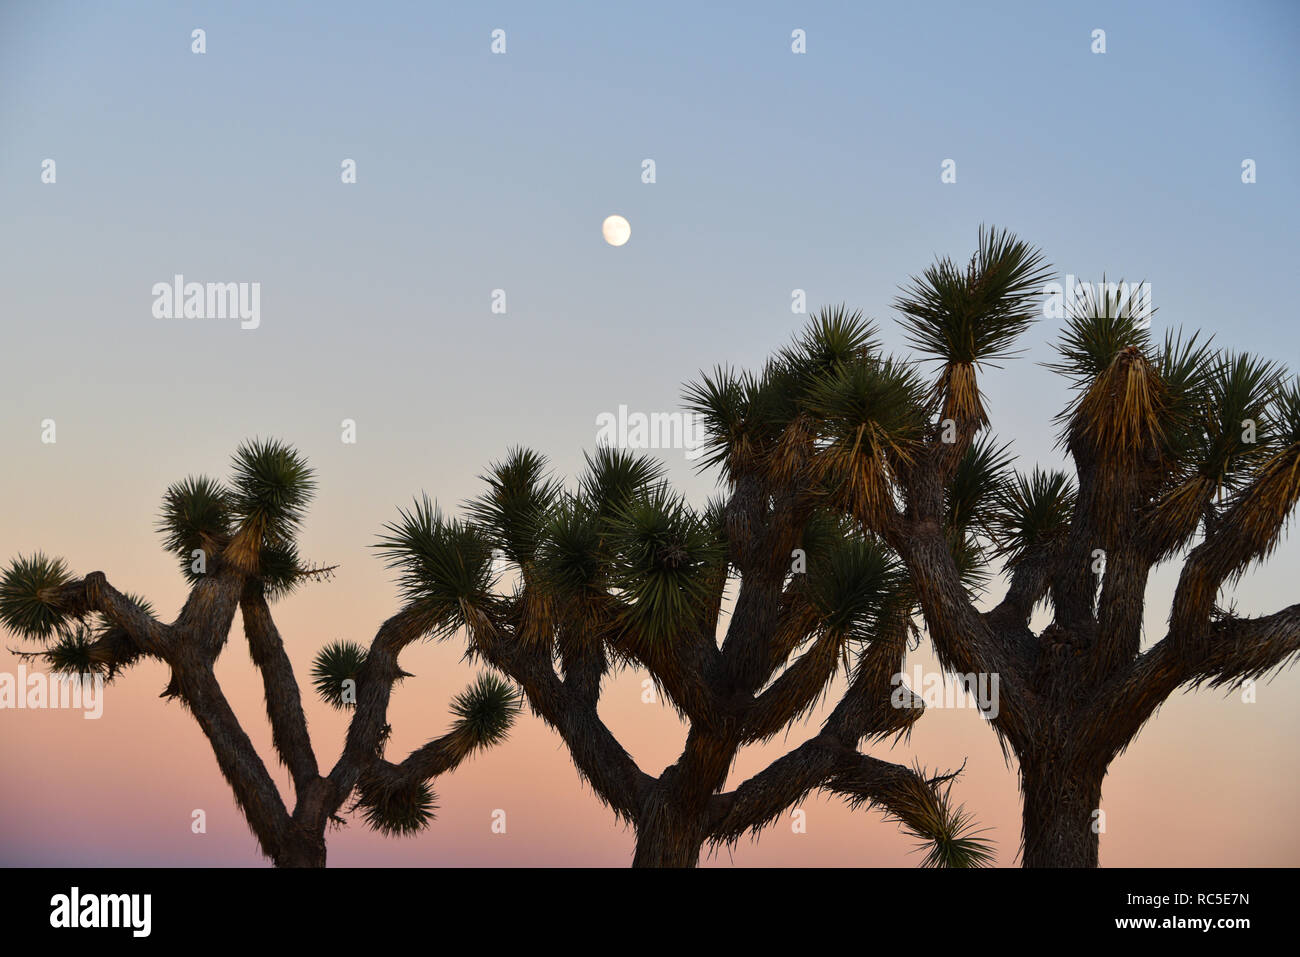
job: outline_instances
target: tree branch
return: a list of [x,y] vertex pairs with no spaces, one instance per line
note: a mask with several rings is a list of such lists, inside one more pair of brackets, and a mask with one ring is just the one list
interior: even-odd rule
[[356,705],[348,730],[343,751],[327,778],[334,794],[326,813],[334,813],[355,787],[361,774],[378,759],[387,735],[387,712],[393,685],[403,674],[397,663],[398,656],[403,648],[427,630],[427,622],[418,609],[407,606],[384,622],[377,631],[356,681]]
[[505,626],[485,618],[470,628],[474,649],[492,665],[511,677],[524,691],[533,709],[562,736],[577,768],[602,800],[624,819],[635,823],[638,817],[643,796],[653,784],[653,779],[643,772],[599,717],[595,705],[558,678],[551,663],[549,648],[543,645],[531,646],[516,639]]
[[249,579],[241,598],[241,613],[252,659],[262,675],[266,710],[271,724],[274,745],[281,759],[292,775],[297,793],[302,794],[319,773],[307,726],[298,685],[281,637],[271,616],[261,582]]
[[1080,752],[1105,766],[1126,748],[1157,709],[1179,686],[1205,684],[1215,687],[1246,679],[1260,679],[1300,653],[1300,604],[1296,604],[1261,618],[1227,618],[1209,625],[1201,636],[1178,636],[1171,633],[1137,659],[1126,670],[1102,687],[1080,719],[1083,734]]
[[243,730],[222,692],[210,667],[203,663],[192,667],[184,663],[174,666],[179,694],[192,712],[208,740],[223,775],[231,787],[240,808],[266,854],[277,862],[289,849],[291,829],[295,827],[276,787],[251,741]]
[[78,617],[97,611],[119,628],[140,653],[163,658],[172,639],[173,629],[159,622],[133,601],[110,585],[103,572],[96,571],[88,574],[81,579],[63,585],[59,590],[56,603],[59,607]]
[[844,636],[828,631],[820,635],[808,650],[793,663],[765,690],[755,698],[746,710],[742,723],[744,740],[748,742],[764,740],[779,732],[814,706],[836,671],[844,646]]
[[905,562],[918,596],[930,637],[943,667],[960,674],[998,674],[1001,691],[997,716],[989,719],[994,727],[1018,749],[1030,742],[1037,703],[1022,667],[1020,629],[994,630],[992,621],[977,611],[969,599],[946,540],[936,520],[894,522],[888,530],[888,542]]

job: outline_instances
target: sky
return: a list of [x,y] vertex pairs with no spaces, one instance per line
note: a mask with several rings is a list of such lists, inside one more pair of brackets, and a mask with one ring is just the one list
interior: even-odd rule
[[[810,311],[842,301],[878,320],[887,349],[903,348],[891,303],[900,285],[940,256],[969,257],[981,223],[1008,228],[1041,248],[1060,274],[1151,282],[1155,331],[1183,326],[1296,366],[1300,337],[1287,284],[1297,261],[1300,6],[1290,3],[687,4],[159,3],[4,2],[0,20],[0,561],[40,549],[150,598],[165,620],[184,602],[184,584],[152,528],[164,488],[188,474],[226,475],[234,447],[251,436],[281,437],[309,457],[320,485],[300,542],[307,557],[341,566],[335,580],[303,589],[274,610],[302,684],[316,649],[338,638],[366,643],[397,606],[396,589],[371,546],[399,508],[424,491],[452,512],[482,488],[477,476],[515,444],[543,451],[561,477],[578,473],[602,412],[678,410],[682,384],[719,363],[754,368],[801,327],[791,296],[803,289]],[[196,724],[179,706],[158,699],[166,675],[146,663],[110,687],[101,720],[61,711],[0,710],[0,864],[245,865],[263,863]],[[1295,748],[1300,676],[1286,671],[1246,705],[1229,691],[1176,696],[1114,765],[1103,789],[1105,866],[1300,864],[1300,759]],[[581,782],[557,736],[529,714],[503,745],[437,781],[439,820],[417,839],[381,839],[358,820],[329,837],[332,865],[624,865],[634,840]],[[1002,865],[1014,864],[1020,832],[1015,773],[974,711],[931,710],[906,743],[869,749],[892,760],[966,769],[953,793],[993,831]],[[806,801],[807,834],[781,824],[706,863],[912,866],[912,842],[879,817],[818,796]],[[982,377],[996,433],[1013,441],[1020,467],[1061,464],[1052,421],[1069,394],[1045,367],[1060,323],[1044,319],[1023,338],[1024,355]],[[391,711],[394,757],[445,731],[450,699],[475,676],[458,640],[412,648]],[[654,774],[677,758],[684,731],[668,708],[641,702],[641,675],[629,671],[608,685],[600,712],[644,769]],[[181,274],[187,281],[260,283],[260,320],[155,318],[153,286]],[[237,629],[217,672],[254,742],[271,754],[258,682]],[[1233,593],[1241,611],[1266,614],[1295,600],[1295,537]],[[318,756],[332,764],[346,720],[313,699],[307,709]],[[732,784],[817,730],[817,714],[768,746],[741,753]],[[663,452],[671,477],[696,502],[715,490],[679,449]],[[1160,637],[1175,576],[1161,571],[1148,590],[1147,637]],[[599,226],[612,213],[632,224],[627,245],[606,245]],[[18,638],[0,635],[0,672],[17,672]],[[492,833],[492,811],[507,811],[507,833]],[[206,811],[207,833],[191,833],[193,810]],[[925,644],[907,662],[936,668]],[[356,443],[342,442],[343,420],[356,422]]]

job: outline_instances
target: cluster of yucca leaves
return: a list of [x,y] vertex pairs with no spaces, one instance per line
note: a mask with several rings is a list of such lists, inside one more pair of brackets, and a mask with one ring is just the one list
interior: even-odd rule
[[[83,618],[71,617],[58,608],[53,599],[61,587],[73,579],[64,560],[38,553],[29,557],[19,556],[13,560],[0,579],[0,624],[20,636],[40,642],[44,646],[39,653],[20,652],[21,657],[41,660],[52,672],[64,674],[97,674],[110,681],[137,655],[112,622],[98,612]],[[148,601],[129,592],[126,596],[150,615],[153,609]],[[112,655],[101,654],[100,649],[112,645]]]
[[[1151,334],[1149,317],[1139,315],[1112,290],[1091,293],[1072,306],[1056,347],[1061,359],[1048,366],[1071,380],[1076,398],[1059,418],[1062,443],[1085,462],[1096,463],[1102,475],[1136,472],[1144,479],[1141,501],[1131,502],[1142,518],[1142,533],[1162,560],[1176,556],[1199,532],[1209,532],[1226,513],[1254,526],[1255,553],[1262,558],[1276,545],[1287,515],[1300,492],[1300,477],[1296,472],[1296,446],[1300,439],[1300,385],[1280,363],[1246,353],[1216,348],[1198,333],[1165,332],[1159,341]],[[1039,473],[1008,496],[1020,540],[1057,535],[1069,520],[1073,502],[1071,483],[1065,473]]]
[[313,570],[300,561],[295,541],[316,484],[305,458],[281,441],[255,440],[240,445],[233,458],[232,480],[228,485],[208,476],[192,476],[167,488],[158,527],[167,549],[177,555],[182,572],[193,584],[206,572],[195,571],[194,556],[200,549],[209,559],[223,553],[232,543],[237,532],[243,532],[242,545],[249,559],[257,562],[257,574],[273,598],[291,592]]
[[[885,511],[902,506],[900,485],[914,465],[921,441],[939,416],[938,396],[918,363],[881,354],[874,324],[844,307],[833,307],[817,313],[795,343],[771,359],[760,375],[718,369],[687,388],[686,403],[706,423],[706,464],[718,467],[730,485],[754,474],[767,484],[793,490],[797,505],[811,511],[805,539],[817,542],[819,528],[838,528],[839,548],[884,550],[875,532]],[[997,530],[1007,488],[1010,453],[987,435],[980,435],[959,462],[945,495],[947,525],[954,558],[972,590],[986,581],[987,544]],[[911,591],[906,576],[897,573],[896,562],[876,580],[881,589],[878,603],[894,606]],[[971,337],[958,328],[948,334],[965,341]],[[848,588],[837,599],[853,601]],[[809,584],[823,577],[809,573]],[[905,600],[909,615],[916,606]]]
[[715,512],[697,513],[662,482],[662,466],[624,451],[602,448],[587,458],[588,471],[577,490],[568,493],[547,476],[543,457],[524,449],[516,449],[487,476],[488,492],[470,504],[471,521],[447,518],[425,497],[388,526],[378,547],[396,573],[405,601],[425,614],[430,632],[443,636],[480,624],[487,611],[505,608],[509,600],[498,594],[504,577],[495,557],[500,554],[517,574],[517,583],[530,582],[543,608],[531,608],[526,636],[548,641],[561,619],[575,614],[585,622],[599,622],[602,636],[625,647],[662,640],[694,620],[721,559]]
[[[270,594],[286,594],[305,578],[325,574],[330,570],[307,567],[299,561],[293,539],[314,486],[306,461],[288,446],[275,441],[254,440],[240,446],[234,457],[234,480],[228,487],[209,477],[190,477],[167,488],[158,525],[166,549],[177,556],[182,572],[192,584],[203,577],[196,567],[212,570],[238,532],[246,529],[245,546]],[[14,559],[0,577],[0,624],[23,637],[41,642],[45,648],[29,655],[55,671],[67,673],[99,673],[110,679],[138,658],[138,653],[122,630],[97,613],[82,617],[71,614],[56,601],[59,589],[74,579],[63,559],[40,554]],[[146,599],[129,593],[125,596],[150,616],[154,610]],[[203,563],[196,565],[197,551],[203,552]]]

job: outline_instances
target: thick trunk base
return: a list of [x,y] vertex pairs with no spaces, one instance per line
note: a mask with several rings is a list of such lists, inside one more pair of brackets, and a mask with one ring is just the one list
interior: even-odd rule
[[326,868],[326,846],[323,838],[318,840],[307,840],[296,842],[276,856],[274,863],[277,868]]
[[675,814],[661,805],[637,830],[633,867],[657,867],[692,868],[697,867],[705,836],[699,829],[693,826],[691,816]]
[[1027,868],[1055,867],[1094,868],[1099,865],[1099,836],[1103,824],[1099,814],[1102,775],[1073,769],[1051,762],[1022,764],[1023,816],[1023,866]]
[[702,843],[691,846],[679,846],[673,841],[666,847],[656,841],[654,846],[646,846],[645,842],[638,838],[632,867],[693,868],[697,866],[702,848]]

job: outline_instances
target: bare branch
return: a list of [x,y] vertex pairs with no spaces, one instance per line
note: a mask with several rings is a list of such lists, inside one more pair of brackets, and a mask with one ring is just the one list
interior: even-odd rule
[[298,685],[280,635],[271,616],[261,583],[251,579],[245,586],[240,607],[251,656],[262,675],[267,713],[271,724],[275,749],[293,777],[296,791],[301,795],[308,784],[318,776],[318,766],[312,747]]
[[576,767],[603,801],[625,820],[636,822],[639,815],[643,796],[653,782],[620,744],[599,716],[594,702],[587,697],[589,693],[560,680],[551,664],[549,648],[519,642],[504,625],[484,619],[471,629],[474,649],[492,665],[511,677],[524,691],[533,710],[557,731],[565,741]]
[[1079,752],[1104,766],[1129,745],[1149,718],[1174,691],[1184,685],[1217,687],[1247,679],[1259,679],[1292,661],[1300,651],[1300,603],[1261,618],[1225,618],[1212,624],[1198,637],[1169,634],[1098,691],[1091,706],[1079,717],[1082,736]]

